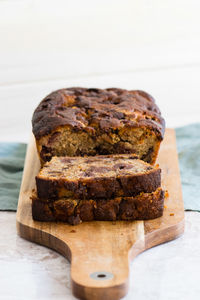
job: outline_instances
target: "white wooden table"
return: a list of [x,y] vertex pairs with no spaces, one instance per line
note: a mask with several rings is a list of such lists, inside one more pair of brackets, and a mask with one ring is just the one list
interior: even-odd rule
[[[200,1],[158,0],[127,1],[109,0],[94,1],[16,0],[0,0],[0,141],[15,141],[28,142],[31,129],[31,117],[34,109],[42,98],[55,89],[72,86],[105,87],[117,87],[146,90],[154,96],[167,122],[167,127],[174,127],[200,121],[200,21],[199,17]],[[70,288],[70,265],[62,256],[48,249],[28,242],[17,236],[15,225],[15,212],[0,212],[0,299],[42,299],[73,299]],[[176,240],[149,250],[137,257],[131,267],[130,290],[126,298],[138,300],[199,299],[200,289],[199,281],[200,267],[200,237],[199,233],[200,223],[200,214],[195,212],[186,212],[186,230],[185,235]]]

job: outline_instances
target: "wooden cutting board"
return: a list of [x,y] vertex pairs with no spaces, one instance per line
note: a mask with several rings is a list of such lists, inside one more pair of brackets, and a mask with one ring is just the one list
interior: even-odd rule
[[129,270],[129,265],[131,260],[138,254],[145,250],[154,246],[174,239],[184,232],[184,212],[178,163],[178,159],[176,149],[175,132],[171,129],[167,129],[159,154],[158,162],[162,170],[162,185],[165,190],[168,190],[169,196],[165,200],[164,215],[160,218],[148,221],[134,221],[130,222],[122,221],[113,222],[97,221],[89,222],[74,226],[62,223],[38,222],[32,220],[31,211],[31,202],[30,197],[32,189],[35,188],[35,176],[38,172],[40,165],[35,145],[34,138],[32,138],[28,146],[22,183],[19,198],[17,214],[17,229],[20,236],[24,238],[56,250],[71,261],[71,277],[73,294],[77,297],[83,299],[90,299],[94,300],[99,299],[118,299],[124,296],[128,292]]

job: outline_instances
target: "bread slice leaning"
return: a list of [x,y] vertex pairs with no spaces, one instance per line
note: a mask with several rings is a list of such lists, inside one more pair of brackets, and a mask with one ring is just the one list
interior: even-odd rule
[[125,154],[119,155],[85,157],[53,157],[50,162],[47,162],[36,177],[37,197],[40,199],[52,200],[64,198],[85,199],[107,199],[119,197],[132,197],[142,193],[151,193],[157,190],[161,184],[161,169],[153,166],[140,160],[135,156],[130,154]]

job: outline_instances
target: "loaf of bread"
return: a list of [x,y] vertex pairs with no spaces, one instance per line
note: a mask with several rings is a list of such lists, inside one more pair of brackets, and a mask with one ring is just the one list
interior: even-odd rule
[[152,166],[155,162],[165,129],[165,123],[153,98],[148,94],[142,91],[131,91],[113,88],[105,89],[68,88],[56,91],[47,96],[36,109],[33,116],[32,122],[38,153],[43,166],[36,178],[36,191],[32,197],[32,214],[34,220],[43,221],[63,221],[72,224],[77,224],[83,221],[102,220],[114,221],[119,220],[141,220],[157,218],[161,216],[163,212],[164,193],[161,187],[161,170],[156,166]]
[[165,124],[159,109],[150,95],[142,91],[135,90],[135,91],[113,88],[106,89],[86,88],[69,88],[56,91],[44,98],[35,111],[33,116],[32,123],[38,151],[42,164],[50,159],[54,156],[88,156],[113,154],[134,153],[141,159],[152,164],[155,162],[160,144],[164,136]]
[[41,221],[60,221],[67,222],[73,225],[79,224],[83,221],[87,221],[100,220],[107,221],[124,220],[128,221],[135,220],[140,220],[153,219],[162,216],[163,212],[164,197],[164,193],[161,188],[157,188],[154,192],[148,193],[141,193],[133,197],[121,197],[110,199],[95,199],[84,200],[69,198],[65,198],[52,201],[48,201],[38,198],[36,194],[32,196],[32,215],[34,220]]
[[150,193],[155,191],[161,184],[161,170],[157,166],[155,167],[145,162],[140,160],[135,156],[131,154],[121,154],[123,155],[84,157],[53,157],[50,162],[45,163],[36,178],[37,194],[40,199],[47,199],[47,200],[64,198],[85,199],[114,198],[123,196],[124,197],[128,197],[137,195],[141,193]]

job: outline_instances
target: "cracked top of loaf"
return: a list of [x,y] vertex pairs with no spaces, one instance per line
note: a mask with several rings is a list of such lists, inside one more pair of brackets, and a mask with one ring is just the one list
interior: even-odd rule
[[120,129],[124,127],[128,127],[132,128],[137,127],[146,127],[152,129],[160,140],[162,140],[164,135],[165,125],[164,119],[161,117],[161,113],[154,100],[150,95],[143,91],[137,90],[129,90],[114,88],[103,89],[74,87],[72,88],[60,89],[50,94],[42,100],[34,112],[32,122],[34,136],[38,139],[49,134],[61,126],[69,126],[73,128],[73,130],[81,130],[95,134],[96,130],[104,132],[114,129]]

